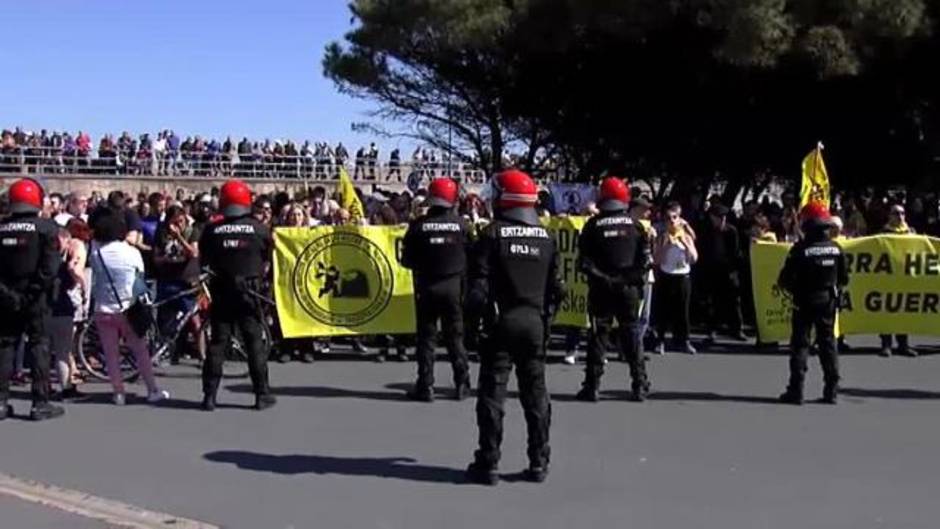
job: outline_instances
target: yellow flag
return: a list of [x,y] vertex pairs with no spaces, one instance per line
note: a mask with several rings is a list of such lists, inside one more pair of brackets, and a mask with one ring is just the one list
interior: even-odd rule
[[339,188],[339,192],[341,196],[340,206],[349,212],[352,220],[357,221],[364,218],[364,208],[357,194],[350,177],[345,167],[340,166],[339,170],[340,174]]
[[802,165],[802,182],[800,196],[800,206],[801,208],[810,202],[814,201],[823,203],[827,208],[830,206],[830,187],[828,173],[823,158],[822,151],[823,147],[820,142],[816,148],[804,158]]

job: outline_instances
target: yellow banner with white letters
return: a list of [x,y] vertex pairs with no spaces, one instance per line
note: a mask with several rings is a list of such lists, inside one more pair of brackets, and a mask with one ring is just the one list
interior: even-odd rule
[[[899,334],[940,335],[940,327],[937,323],[940,312],[940,239],[906,235],[879,235],[871,237],[838,241],[846,255],[850,278],[848,287],[841,295],[841,312],[839,316],[839,330],[846,335]],[[777,285],[777,280],[789,250],[789,245],[757,243],[751,249],[752,276],[759,337],[762,342],[786,342],[790,337],[791,299]]]

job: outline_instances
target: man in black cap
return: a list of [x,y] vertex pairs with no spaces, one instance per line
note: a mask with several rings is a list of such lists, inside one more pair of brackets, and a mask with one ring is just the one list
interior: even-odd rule
[[698,237],[700,284],[704,290],[703,296],[706,306],[707,346],[714,343],[715,335],[721,323],[726,324],[728,335],[736,340],[742,341],[747,340],[741,332],[742,322],[742,313],[740,297],[740,280],[739,269],[741,258],[740,240],[736,229],[727,219],[730,212],[729,208],[717,202],[708,209],[708,225]]

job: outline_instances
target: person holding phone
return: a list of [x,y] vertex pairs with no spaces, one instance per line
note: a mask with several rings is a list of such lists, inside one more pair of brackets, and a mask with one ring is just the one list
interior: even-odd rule
[[690,354],[698,353],[689,338],[689,312],[692,285],[690,276],[692,267],[698,260],[695,235],[681,215],[681,205],[672,201],[665,209],[665,229],[657,236],[653,252],[655,268],[657,275],[654,288],[654,303],[657,337],[656,354],[662,354],[666,351],[665,338],[666,331],[671,327],[672,335],[676,350]]

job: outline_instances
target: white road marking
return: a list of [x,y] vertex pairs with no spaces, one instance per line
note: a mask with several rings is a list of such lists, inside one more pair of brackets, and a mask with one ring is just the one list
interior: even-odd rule
[[119,526],[135,529],[155,529],[159,528],[190,529],[220,529],[219,526],[158,512],[145,510],[128,504],[95,496],[81,492],[57,487],[0,473],[0,493],[67,512]]

